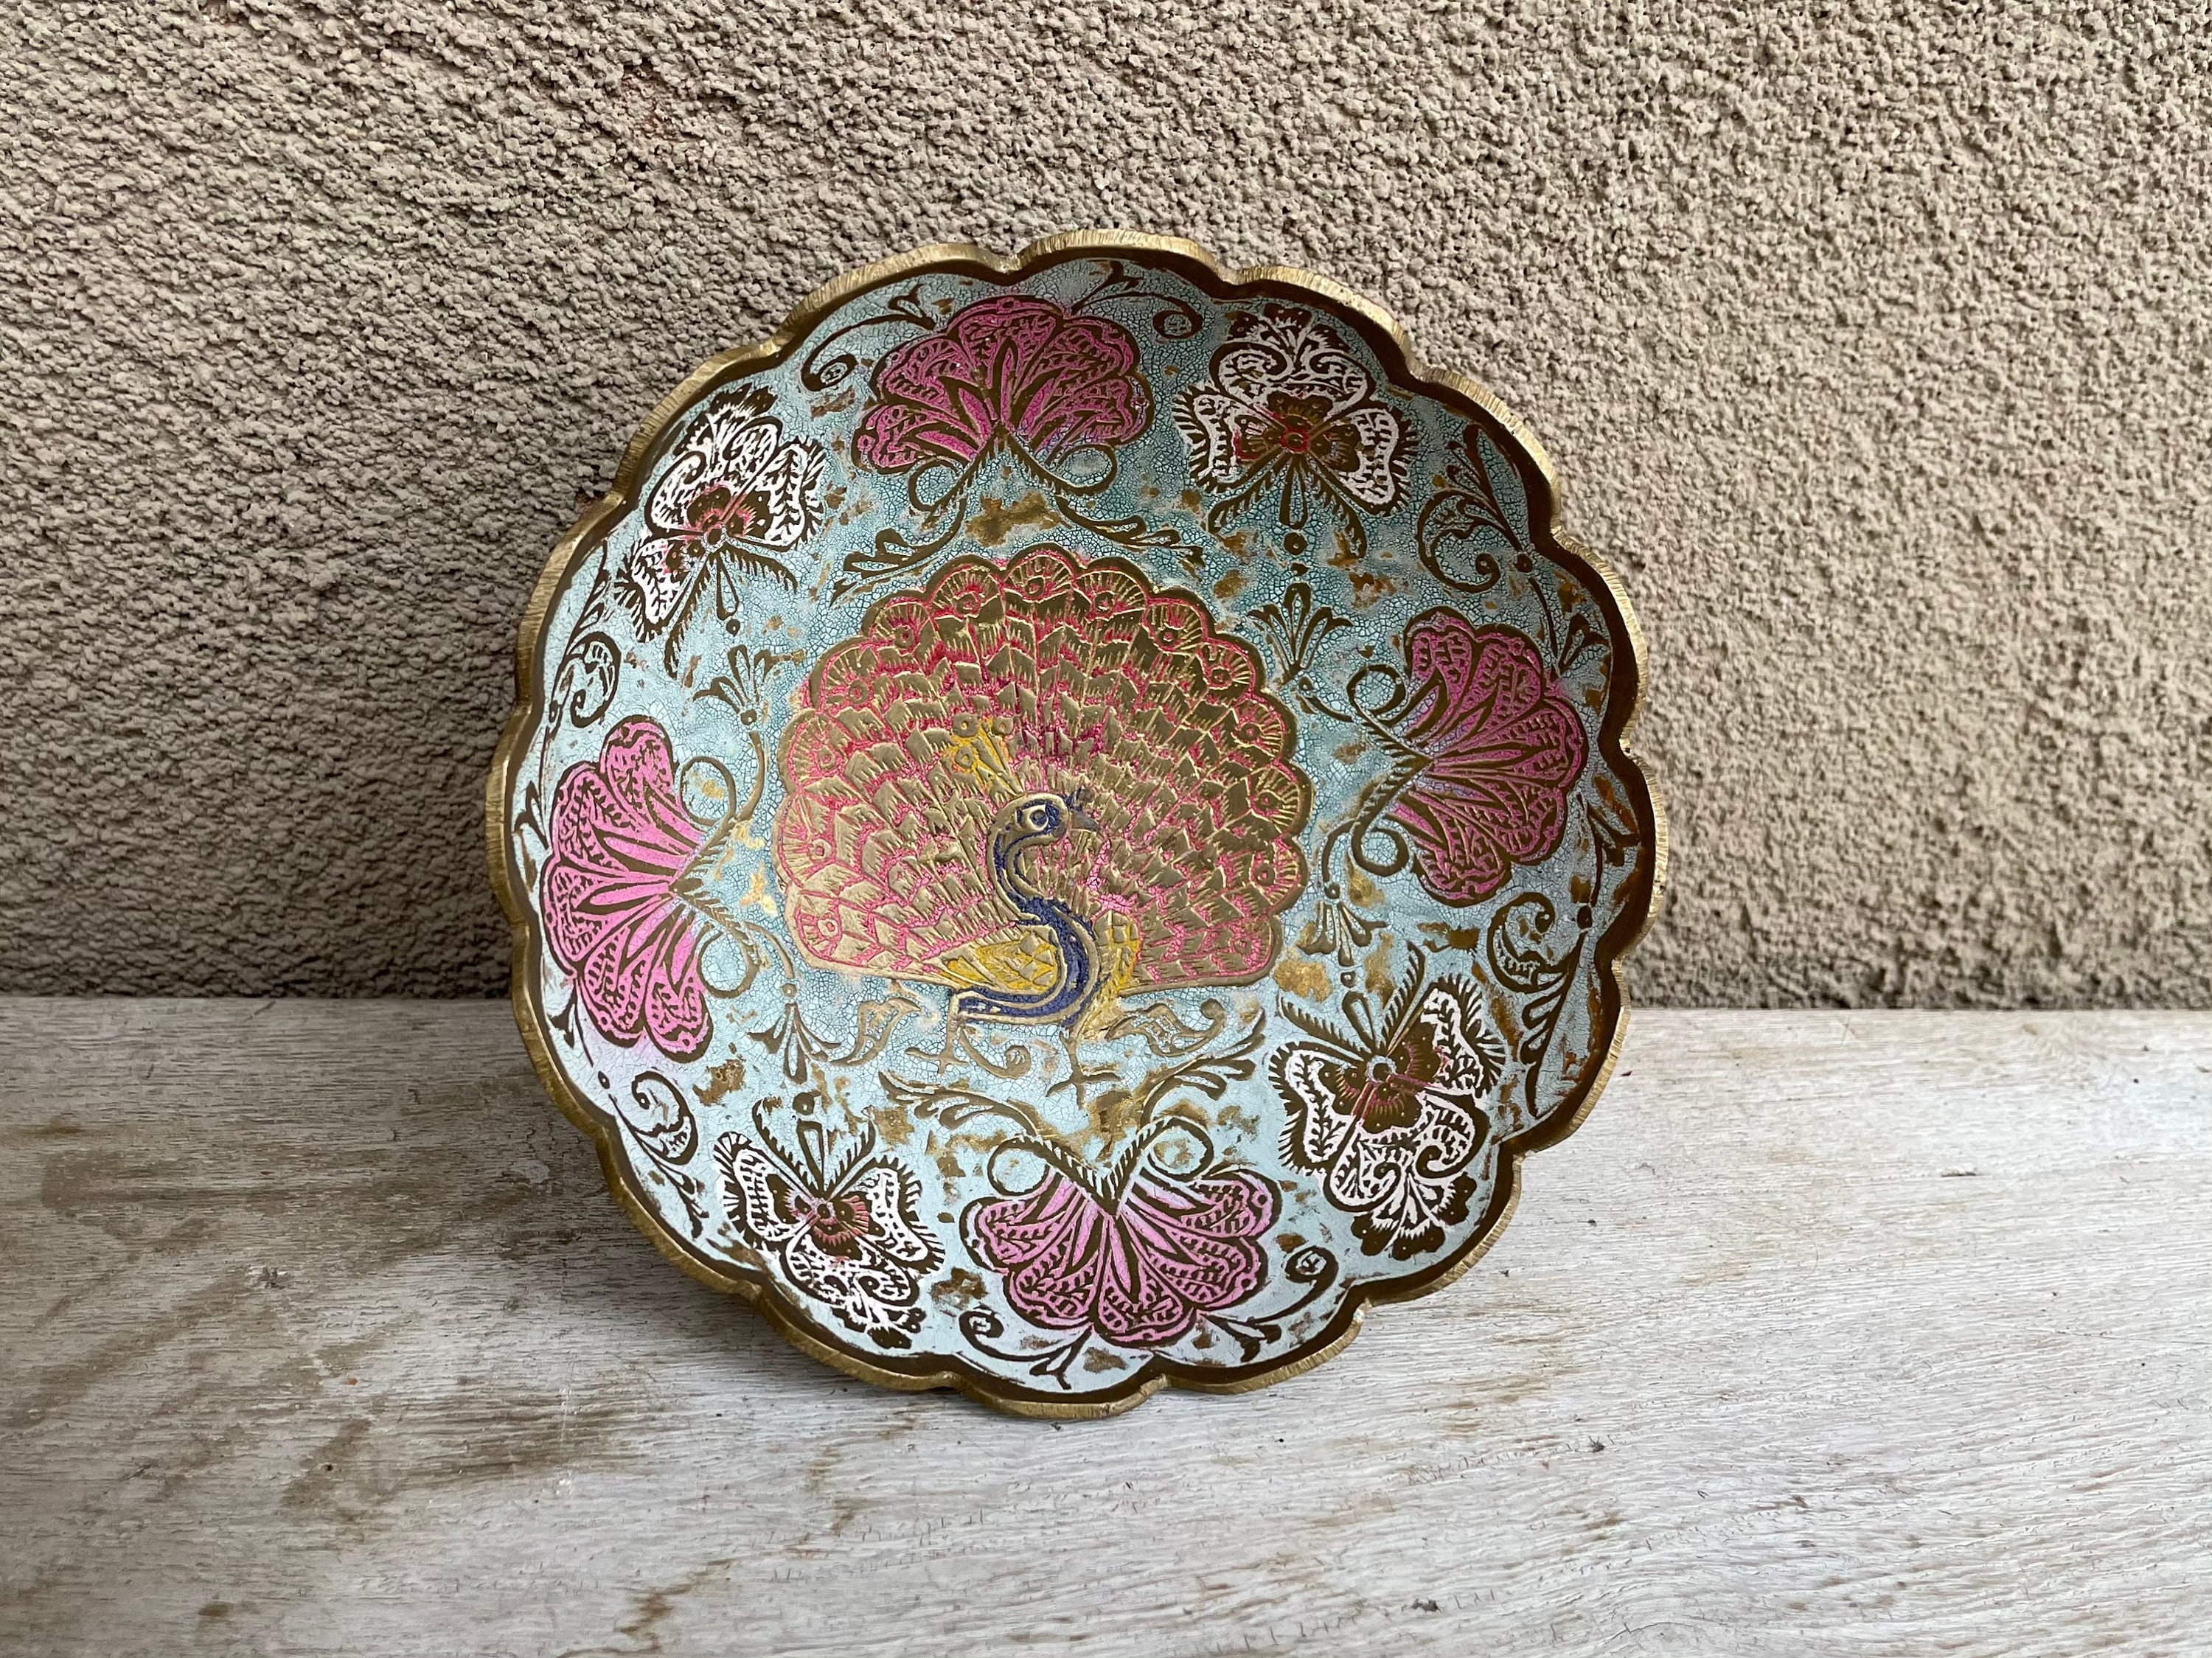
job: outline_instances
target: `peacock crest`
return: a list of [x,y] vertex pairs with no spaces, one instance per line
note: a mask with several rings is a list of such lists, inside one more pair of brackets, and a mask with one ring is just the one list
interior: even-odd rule
[[823,654],[805,687],[781,753],[785,798],[775,820],[774,851],[793,938],[814,965],[947,986],[955,1017],[1090,1029],[1127,993],[1256,981],[1273,965],[1285,912],[1307,881],[1298,837],[1310,813],[1310,786],[1290,760],[1297,736],[1290,710],[1265,690],[1262,665],[1252,647],[1217,631],[1209,610],[1190,592],[1155,588],[1135,565],[1042,545],[1004,562],[967,556],[944,566],[922,590],[888,597],[872,609],[857,635]]

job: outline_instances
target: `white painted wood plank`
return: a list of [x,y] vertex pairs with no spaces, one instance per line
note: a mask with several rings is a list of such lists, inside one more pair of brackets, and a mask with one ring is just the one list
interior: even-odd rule
[[1094,1653],[2201,1654],[2212,1614],[2212,1016],[1639,1012],[1616,1084],[1580,1134],[1532,1162],[1521,1213],[1486,1260],[1437,1297],[1376,1311],[1359,1343],[1315,1374],[1243,1399],[1163,1395],[1123,1419],[1062,1426],[999,1418],[951,1396],[879,1394],[795,1357],[738,1306],[681,1278],[618,1218],[581,1140],[540,1096],[502,1007],[487,1004],[10,1002],[0,1011],[0,1648],[19,1653],[967,1655],[1030,1645]]

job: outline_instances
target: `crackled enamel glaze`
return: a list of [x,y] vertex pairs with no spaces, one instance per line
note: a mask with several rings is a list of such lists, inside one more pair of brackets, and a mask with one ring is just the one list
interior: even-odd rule
[[775,342],[707,366],[626,459],[616,488],[558,550],[526,631],[522,700],[491,783],[495,874],[517,929],[517,1005],[549,1087],[611,1152],[619,1195],[665,1248],[696,1273],[749,1296],[808,1351],[895,1387],[949,1385],[1033,1414],[1104,1414],[1168,1382],[1236,1390],[1299,1370],[1343,1344],[1370,1300],[1443,1282],[1503,1220],[1517,1155],[1565,1133],[1600,1086],[1625,1013],[1614,968],[1650,910],[1662,842],[1650,790],[1622,744],[1638,694],[1632,622],[1601,568],[1554,531],[1551,481],[1527,435],[1471,383],[1419,370],[1379,313],[1291,272],[1224,273],[1183,243],[1059,238],[1011,261],[945,248],[855,274],[807,303]]

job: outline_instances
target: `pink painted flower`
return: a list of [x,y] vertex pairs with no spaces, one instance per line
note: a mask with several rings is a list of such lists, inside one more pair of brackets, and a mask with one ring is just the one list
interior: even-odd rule
[[994,443],[1006,440],[1049,468],[1074,449],[1119,444],[1141,434],[1152,417],[1152,395],[1138,368],[1138,349],[1124,329],[1106,319],[1069,313],[1048,300],[1008,293],[967,306],[935,332],[903,343],[883,358],[872,380],[872,398],[853,440],[854,457],[878,472],[900,472],[927,463],[967,466]]
[[592,1025],[623,1047],[647,1039],[672,1059],[690,1060],[705,1052],[712,1029],[698,963],[703,919],[680,893],[705,833],[681,805],[668,736],[649,718],[627,719],[608,733],[598,760],[573,766],[561,777],[552,802],[548,857],[540,885],[540,905],[552,954],[569,973]]
[[1564,834],[1568,799],[1587,757],[1583,725],[1533,642],[1505,627],[1477,628],[1455,610],[1438,608],[1414,618],[1405,635],[1405,692],[1375,720],[1376,731],[1398,760],[1389,817],[1411,841],[1417,878],[1432,896],[1447,903],[1465,905],[1486,898],[1504,885],[1515,865],[1539,862],[1556,849]]
[[1248,1169],[1172,1174],[1143,1152],[1125,1162],[1118,1189],[1103,1190],[1055,1148],[1027,1143],[1047,1163],[1043,1180],[1019,1195],[981,1199],[966,1210],[963,1225],[973,1254],[1002,1273],[1007,1302],[1018,1314],[1043,1329],[1086,1330],[1120,1347],[1150,1348],[1169,1345],[1188,1334],[1204,1315],[1249,1300],[1266,1281],[1263,1237],[1277,1219],[1280,1201],[1272,1184]]

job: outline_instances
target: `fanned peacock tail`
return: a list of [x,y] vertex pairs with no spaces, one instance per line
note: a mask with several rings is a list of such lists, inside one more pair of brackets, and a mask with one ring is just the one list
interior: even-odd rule
[[774,853],[794,938],[814,964],[963,987],[1035,954],[1035,933],[992,879],[988,850],[994,813],[1006,801],[1036,793],[1078,802],[1097,829],[1078,829],[1027,853],[1026,876],[1040,893],[1083,920],[1103,946],[1109,993],[1253,981],[1269,970],[1279,943],[1279,915],[1297,899],[1307,875],[1297,840],[1310,811],[1310,786],[1290,759],[1297,738],[1291,712],[1264,689],[1263,667],[1251,646],[1218,633],[1206,604],[1188,592],[1155,589],[1134,565],[1042,545],[1004,562],[968,556],[943,567],[923,591],[890,596],[817,665],[785,739]]

